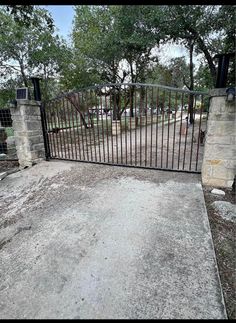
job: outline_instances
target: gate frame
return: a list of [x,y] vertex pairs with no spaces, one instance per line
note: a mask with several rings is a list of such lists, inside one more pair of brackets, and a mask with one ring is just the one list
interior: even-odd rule
[[[85,87],[78,90],[63,93],[47,101],[43,101],[40,106],[41,110],[42,121],[42,125],[44,136],[45,148],[45,152],[46,160],[54,159],[74,161],[81,162],[96,164],[101,164],[113,166],[127,167],[136,168],[156,170],[160,170],[178,172],[185,172],[197,174],[201,174],[201,170],[175,169],[171,168],[151,167],[147,166],[133,165],[117,163],[106,162],[102,161],[82,160],[68,158],[58,157],[52,157],[50,150],[49,138],[48,133],[47,127],[46,104],[55,100],[59,100],[64,98],[69,95],[79,94],[85,91],[101,89],[105,87],[112,87],[114,88],[124,86],[133,86],[149,88],[156,88],[189,95],[193,94],[193,95],[209,96],[209,92],[197,91],[193,91],[166,86],[157,84],[141,83],[105,83],[107,84],[102,84],[94,86]],[[206,123],[208,119],[208,114],[209,110],[207,110],[207,114]],[[200,127],[199,130],[200,133]]]

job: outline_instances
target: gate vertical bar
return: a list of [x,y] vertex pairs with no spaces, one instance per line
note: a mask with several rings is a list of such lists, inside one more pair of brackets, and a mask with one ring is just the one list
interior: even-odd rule
[[123,164],[123,147],[122,136],[123,132],[122,127],[122,108],[121,104],[122,96],[121,97],[122,89],[120,85],[119,88],[119,92],[118,90],[119,96],[118,104],[119,106],[118,112],[119,110],[120,131],[120,146],[121,160],[121,164]]
[[199,127],[198,132],[198,139],[196,158],[196,164],[195,169],[197,172],[198,160],[199,150],[200,140],[200,136],[201,124],[202,118],[203,102],[203,96],[201,96],[201,100],[200,115]]
[[[52,126],[52,117],[51,119],[50,106],[50,102],[47,106],[47,107],[49,111],[47,114],[46,111],[45,111],[45,115],[46,121],[48,132],[48,138],[50,150],[51,156],[52,158],[54,154],[54,143],[53,138],[51,141],[49,138],[49,131],[53,136],[53,132],[50,131],[50,129]],[[46,110],[46,104],[45,106],[45,110]],[[51,134],[50,137],[52,137]],[[50,125],[51,125],[50,127],[49,125]]]
[[127,138],[127,129],[126,131],[127,125],[127,112],[126,108],[128,103],[129,98],[128,95],[129,90],[128,89],[130,88],[127,88],[127,95],[125,90],[124,94],[125,92],[124,96],[125,108],[125,150],[126,162],[127,165],[128,161],[128,152],[127,145],[128,147]]
[[107,99],[106,92],[105,93],[105,101],[106,117],[106,130],[107,146],[107,150],[108,164],[110,160],[109,153],[109,137],[108,132],[109,134],[108,127],[108,113],[109,109],[108,111]]
[[[86,159],[85,156],[84,140],[83,133],[82,120],[81,111],[79,120],[80,124],[81,135],[82,143],[83,159],[84,160]],[[80,93],[78,93],[78,104],[79,106],[82,100],[82,104],[83,103],[82,98],[82,92],[81,94],[81,101],[80,99]]]
[[65,145],[65,150],[68,154],[70,160],[71,158],[70,150],[69,141],[68,131],[67,124],[66,110],[65,103],[65,98],[63,98],[62,103],[63,101],[63,106],[64,122],[63,133],[65,133],[65,134],[67,145]]
[[147,101],[147,97],[148,87],[146,87],[145,100],[145,113],[146,117],[145,122],[145,167],[147,164],[147,116],[148,112]]
[[133,112],[133,90],[131,85],[130,89],[129,94],[130,92],[130,117],[129,115],[130,121],[130,129],[129,133],[130,137],[130,163],[132,166],[132,128]]
[[152,149],[153,139],[152,141],[153,133],[153,105],[154,107],[153,102],[153,86],[151,89],[151,105],[150,103],[151,109],[151,133],[150,148],[150,167],[152,167]]
[[134,94],[135,92],[135,167],[137,164],[137,128],[138,124],[137,117],[137,99],[136,97],[137,91],[136,88]]
[[96,108],[95,107],[95,112],[94,114],[94,109],[93,94],[92,95],[93,91],[91,89],[90,91],[90,99],[92,107],[91,110],[92,108],[92,124],[93,134],[94,146],[94,150],[95,160],[97,163],[97,155],[96,146],[95,131],[94,116],[95,113],[96,115],[97,116],[96,112]]
[[179,144],[178,159],[178,168],[179,170],[180,159],[180,155],[181,141],[182,125],[182,121],[183,109],[184,99],[184,95],[182,92],[181,107],[181,120],[179,134]]
[[67,118],[66,131],[68,136],[69,134],[70,139],[71,151],[72,159],[74,159],[74,153],[73,144],[73,140],[71,131],[71,127],[72,129],[70,120],[71,114],[69,112],[69,104],[67,99],[66,104],[66,110]]
[[[76,111],[75,109],[74,114],[72,112],[72,121],[73,135],[74,139],[75,151],[76,160],[78,160],[78,153],[79,149],[77,147],[77,140],[75,128],[75,121]],[[70,107],[71,108],[72,108],[71,104]]]
[[112,107],[112,88],[110,88],[109,93],[109,103],[111,114],[111,119],[110,117],[111,121],[111,144],[112,160],[112,164],[114,163],[114,159],[113,144],[113,132],[112,125],[113,119],[114,109]]
[[155,166],[157,169],[157,163],[158,147],[158,130],[159,114],[159,87],[157,90],[156,105],[156,114],[157,112],[156,117],[156,146],[155,161]]
[[142,121],[143,105],[143,99],[142,94],[143,96],[143,89],[141,85],[140,90],[140,96],[139,105],[140,121],[140,167],[142,164]]
[[167,112],[168,110],[168,124],[167,128],[168,126],[167,137],[167,147],[166,162],[166,168],[168,168],[168,164],[169,150],[169,140],[170,126],[170,122],[171,106],[171,91],[169,91],[169,104]]
[[90,151],[91,161],[93,161],[92,147],[91,130],[92,124],[91,124],[90,107],[90,103],[88,99],[88,91],[86,91],[85,94],[85,105],[88,121],[88,126],[87,131],[89,134],[89,139]]
[[173,137],[173,141],[172,156],[172,170],[174,167],[174,158],[175,146],[175,142],[176,126],[176,118],[178,109],[177,98],[177,93],[176,91],[175,100],[175,118],[174,122]]
[[164,127],[165,111],[165,91],[163,91],[162,109],[162,133],[161,148],[161,169],[163,165],[163,154],[164,138]]
[[[58,127],[60,130],[58,132],[60,144],[60,152],[63,159],[63,143],[64,139],[63,132],[61,132],[61,128],[60,121],[58,105],[59,105],[60,108],[60,106],[58,101],[56,101],[56,107],[57,121]],[[64,144],[65,146],[65,141]]]
[[[188,116],[187,114],[186,121],[186,127],[185,136],[184,151],[183,161],[183,165],[182,169],[184,170],[185,162],[186,152],[187,140],[188,136],[188,132],[189,124]],[[192,104],[191,103],[191,99],[192,101],[191,95],[189,95],[188,105]],[[189,108],[188,106],[188,110],[189,112]]]
[[79,123],[78,116],[78,112],[79,111],[75,110],[75,122],[76,126],[75,137],[75,141],[79,142],[78,143],[79,159],[80,160],[82,160],[81,153],[81,146],[79,132]]
[[193,122],[191,126],[192,126],[192,133],[191,142],[190,157],[189,170],[191,170],[192,159],[193,147],[193,143],[195,138],[194,135],[195,128],[196,112],[196,95],[195,98],[194,103],[193,110],[194,108],[193,113]]
[[105,150],[104,135],[104,130],[103,115],[104,117],[103,112],[102,97],[102,95],[100,95],[100,100],[98,101],[100,101],[101,117],[102,133],[102,143],[103,157],[104,163],[105,161]]

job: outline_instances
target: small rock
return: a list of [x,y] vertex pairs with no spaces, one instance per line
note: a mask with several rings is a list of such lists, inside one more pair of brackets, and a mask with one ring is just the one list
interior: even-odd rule
[[212,203],[212,206],[218,211],[220,216],[226,220],[234,222],[236,222],[236,206],[233,204],[229,202],[223,201],[216,201]]
[[4,179],[8,174],[7,172],[4,172],[0,173],[0,180]]
[[31,229],[31,225],[24,225],[26,226],[21,226],[17,227],[17,229],[18,233],[25,230],[30,230]]
[[217,189],[213,189],[211,192],[212,194],[221,195],[225,195],[225,192],[222,190]]
[[1,159],[5,160],[7,156],[5,153],[1,153],[0,155],[0,159]]

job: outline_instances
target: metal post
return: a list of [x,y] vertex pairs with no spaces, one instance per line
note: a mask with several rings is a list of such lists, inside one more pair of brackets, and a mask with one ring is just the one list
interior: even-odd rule
[[31,79],[34,87],[34,97],[36,101],[41,101],[41,94],[39,82],[40,78],[36,77],[32,77]]
[[46,119],[46,115],[44,106],[41,103],[41,92],[39,82],[40,78],[36,77],[32,77],[31,79],[34,87],[34,98],[36,101],[40,101],[41,120],[42,124],[43,135],[44,139],[45,153],[46,160],[49,161],[50,157],[50,150],[48,137]]
[[224,88],[226,87],[228,71],[229,63],[230,58],[235,56],[235,53],[229,53],[225,54],[221,54],[215,55],[214,59],[215,58],[217,58],[219,59],[218,64],[218,68],[216,84],[215,88]]

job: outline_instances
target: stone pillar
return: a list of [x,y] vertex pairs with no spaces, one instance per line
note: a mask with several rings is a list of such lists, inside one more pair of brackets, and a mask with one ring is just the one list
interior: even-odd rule
[[139,121],[138,117],[133,117],[129,119],[127,123],[128,123],[128,128],[132,130],[133,129],[137,128],[139,123]]
[[44,141],[42,129],[40,107],[38,101],[28,100],[17,100],[17,108],[11,108],[11,114],[13,122],[13,125],[17,154],[19,161],[20,167],[23,168],[27,166],[32,166],[40,161],[45,159],[45,154]]
[[112,135],[119,135],[121,132],[121,121],[119,120],[113,120],[112,123]]
[[235,101],[229,103],[226,100],[226,88],[218,88],[210,91],[210,106],[208,119],[204,153],[202,168],[202,183],[205,185],[226,188],[232,187],[236,170],[236,112]]

